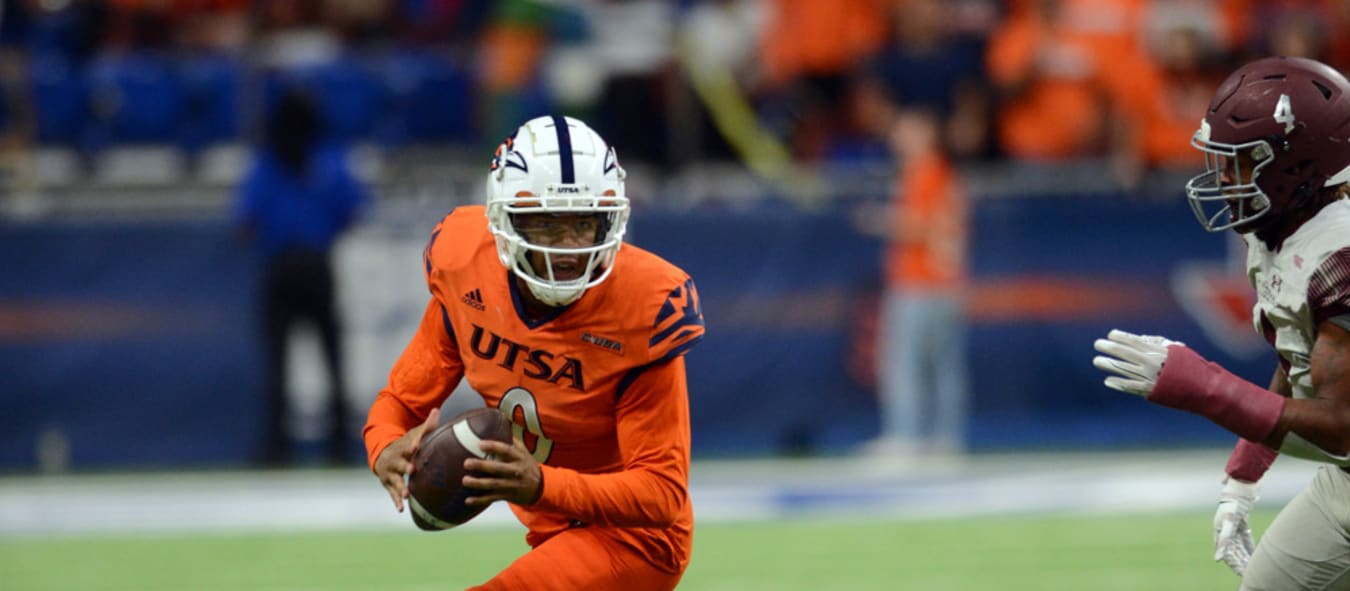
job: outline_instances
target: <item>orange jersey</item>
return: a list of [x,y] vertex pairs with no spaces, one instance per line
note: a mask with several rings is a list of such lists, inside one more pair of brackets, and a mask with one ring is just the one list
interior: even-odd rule
[[614,272],[574,303],[539,321],[525,321],[515,277],[500,263],[482,206],[465,206],[450,213],[435,227],[423,258],[431,299],[418,329],[371,408],[364,435],[372,467],[380,452],[443,403],[463,377],[489,405],[513,417],[517,433],[542,466],[543,488],[540,499],[530,507],[510,506],[529,531],[527,540],[533,547],[559,532],[578,524],[619,528],[614,535],[662,570],[679,573],[689,561],[692,539],[692,512],[687,490],[690,432],[683,354],[704,335],[703,318],[692,280],[682,270],[640,248],[625,244],[617,254]]
[[936,154],[930,154],[913,160],[905,165],[897,179],[893,213],[893,226],[901,229],[897,238],[892,240],[886,255],[886,279],[889,285],[913,291],[957,288],[966,278],[965,260],[968,224],[964,193],[956,171],[946,159]]

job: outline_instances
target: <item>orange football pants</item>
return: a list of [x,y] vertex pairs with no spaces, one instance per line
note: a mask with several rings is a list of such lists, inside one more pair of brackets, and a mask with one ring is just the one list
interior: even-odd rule
[[681,579],[682,573],[673,574],[659,570],[632,549],[605,534],[605,528],[577,527],[560,532],[522,556],[485,584],[471,588],[466,591],[672,591]]

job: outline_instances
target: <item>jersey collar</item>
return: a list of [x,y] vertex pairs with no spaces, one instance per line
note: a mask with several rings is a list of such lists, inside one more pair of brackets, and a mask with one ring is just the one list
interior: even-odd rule
[[572,304],[554,308],[548,313],[540,317],[532,319],[527,313],[524,301],[524,297],[520,292],[519,283],[509,269],[506,272],[508,287],[517,316],[529,329],[535,329],[555,319],[568,310]]

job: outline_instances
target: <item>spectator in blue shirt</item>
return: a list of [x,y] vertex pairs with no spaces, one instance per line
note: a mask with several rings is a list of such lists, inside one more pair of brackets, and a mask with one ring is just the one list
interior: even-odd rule
[[326,443],[328,456],[333,462],[347,463],[353,455],[359,435],[351,427],[346,406],[341,345],[341,330],[331,258],[334,244],[343,231],[350,227],[368,200],[367,189],[348,167],[345,151],[323,143],[324,131],[320,111],[309,95],[294,89],[282,93],[268,119],[264,141],[237,192],[237,218],[242,228],[252,240],[263,263],[260,284],[261,333],[265,355],[266,423],[260,461],[271,466],[290,464],[292,443],[286,427],[290,405],[286,366],[290,332],[300,323],[310,323],[320,335],[330,388],[329,407],[331,426]]

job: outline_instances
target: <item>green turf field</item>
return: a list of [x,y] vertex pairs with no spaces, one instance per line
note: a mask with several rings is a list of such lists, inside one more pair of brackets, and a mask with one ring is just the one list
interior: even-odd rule
[[[1190,512],[1158,515],[1001,517],[978,519],[884,522],[796,521],[776,523],[711,523],[698,526],[694,559],[679,589],[692,591],[899,590],[969,591],[1070,590],[1232,590],[1239,580],[1210,558],[1209,513]],[[244,591],[422,591],[458,589],[485,580],[525,549],[519,530],[481,528],[435,533],[378,531],[113,537],[25,537],[0,541],[0,589],[7,591]],[[1253,528],[1261,532],[1274,513],[1262,512],[1254,518]]]

